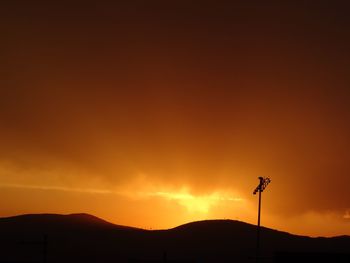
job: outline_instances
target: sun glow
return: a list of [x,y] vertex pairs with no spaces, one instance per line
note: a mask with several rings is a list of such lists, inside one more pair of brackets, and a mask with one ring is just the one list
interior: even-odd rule
[[219,202],[240,202],[243,200],[237,197],[233,197],[229,194],[220,192],[215,192],[210,194],[204,195],[195,195],[191,194],[188,188],[183,187],[179,192],[158,191],[146,194],[150,197],[159,197],[176,202],[180,205],[185,207],[189,213],[196,213],[207,214],[210,210],[210,208],[219,204]]

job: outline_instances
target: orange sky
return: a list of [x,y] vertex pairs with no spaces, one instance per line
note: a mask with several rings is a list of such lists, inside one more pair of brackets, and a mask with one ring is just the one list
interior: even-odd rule
[[344,4],[334,2],[326,4],[322,1],[312,5],[289,3],[231,3],[205,2],[198,5],[181,3],[91,3],[79,4],[12,1],[0,4],[2,24],[0,103],[0,216],[28,213],[66,213],[87,212],[116,223],[147,228],[170,228],[189,221],[214,218],[229,218],[255,223],[257,198],[251,194],[258,183],[257,176],[269,176],[273,181],[263,196],[263,225],[299,234],[328,235],[350,234],[349,155],[349,114],[349,38],[347,33],[350,23]]

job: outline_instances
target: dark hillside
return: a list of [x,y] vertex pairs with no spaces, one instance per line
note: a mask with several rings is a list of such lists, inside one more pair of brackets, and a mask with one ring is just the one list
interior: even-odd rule
[[[46,261],[56,263],[68,262],[177,262],[254,262],[256,239],[256,226],[237,221],[227,220],[211,220],[189,223],[172,229],[151,231],[116,225],[112,224],[93,216],[85,214],[59,215],[53,214],[41,214],[37,215],[25,215],[7,218],[0,218],[0,240],[1,248],[0,262],[10,261],[15,262],[24,261],[41,262]],[[313,238],[294,235],[262,227],[261,237],[262,245],[262,254],[266,262],[271,262],[276,255],[285,260],[286,255],[300,261],[300,257],[308,257],[322,253],[335,254],[346,254],[350,252],[350,237],[345,236],[330,238]]]

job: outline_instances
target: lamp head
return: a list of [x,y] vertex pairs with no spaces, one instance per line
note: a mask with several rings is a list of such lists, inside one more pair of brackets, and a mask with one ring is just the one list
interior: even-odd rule
[[260,177],[257,178],[261,181],[260,182],[259,184],[256,188],[253,193],[254,195],[258,192],[263,192],[264,190],[271,181],[270,178],[266,177],[266,178],[260,176]]

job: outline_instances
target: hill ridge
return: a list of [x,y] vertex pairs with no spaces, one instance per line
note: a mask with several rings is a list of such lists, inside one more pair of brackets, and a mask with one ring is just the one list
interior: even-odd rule
[[[216,219],[191,222],[166,230],[147,230],[116,225],[89,214],[84,213],[64,214],[29,214],[10,217],[0,218],[0,244],[3,252],[0,256],[0,262],[37,262],[43,249],[39,244],[47,244],[50,261],[54,263],[65,262],[71,263],[76,262],[94,263],[99,262],[163,262],[162,258],[165,253],[171,263],[173,259],[180,259],[180,262],[229,262],[233,261],[240,262],[250,262],[256,251],[256,226],[242,221],[226,219]],[[304,252],[321,253],[345,254],[349,253],[350,243],[350,237],[346,236],[331,238],[313,238],[295,235],[264,227],[261,230],[261,256],[272,258],[280,252],[286,251],[293,253],[298,257],[305,255]],[[33,244],[33,240],[37,247],[22,244]]]

